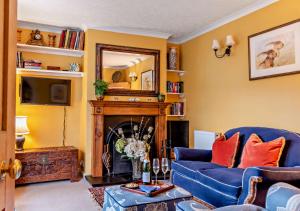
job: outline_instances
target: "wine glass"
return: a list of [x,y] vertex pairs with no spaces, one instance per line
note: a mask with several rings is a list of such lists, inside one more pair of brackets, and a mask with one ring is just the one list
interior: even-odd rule
[[166,180],[166,174],[169,170],[169,163],[168,158],[162,158],[162,165],[161,163],[162,167],[162,171],[164,174],[164,180]]
[[158,158],[154,158],[153,161],[153,171],[156,176],[156,183],[155,183],[157,186],[157,175],[159,172],[160,167],[159,164],[159,159]]

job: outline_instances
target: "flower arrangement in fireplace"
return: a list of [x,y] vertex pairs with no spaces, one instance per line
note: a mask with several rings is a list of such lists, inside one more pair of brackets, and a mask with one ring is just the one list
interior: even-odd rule
[[115,144],[115,148],[118,153],[126,155],[130,159],[132,160],[133,170],[133,175],[134,179],[139,179],[141,175],[141,161],[143,161],[146,153],[149,153],[153,139],[155,135],[154,127],[150,126],[146,127],[150,119],[149,118],[143,126],[143,122],[144,118],[142,117],[140,124],[133,124],[131,119],[131,134],[126,138],[124,133],[123,128],[118,128],[116,133],[111,127],[110,129],[118,138]]
[[129,138],[128,136],[127,139],[125,136],[122,128],[118,128],[118,132],[119,138],[116,142],[115,145],[116,151],[122,154],[126,154],[127,157],[131,159],[139,159],[143,161],[145,154],[149,152],[150,151],[150,147],[153,139],[152,133],[154,129],[151,125],[148,127],[145,133],[144,132],[146,128],[145,129],[146,125],[142,130],[142,126],[140,123],[140,126],[136,125],[134,125],[132,129],[132,133]]

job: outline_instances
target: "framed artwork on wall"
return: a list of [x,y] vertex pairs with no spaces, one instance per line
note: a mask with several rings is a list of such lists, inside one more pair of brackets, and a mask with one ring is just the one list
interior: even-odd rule
[[68,99],[68,86],[64,84],[52,84],[51,86],[50,95],[50,99],[51,103],[57,103],[59,104],[63,103],[67,103]]
[[291,74],[300,73],[300,19],[295,21],[254,34],[248,37],[249,59],[249,80],[254,80],[272,77],[287,75]]
[[149,71],[142,72],[141,75],[141,86],[142,90],[150,91],[154,90],[153,77],[154,79],[154,71],[152,70],[147,70]]

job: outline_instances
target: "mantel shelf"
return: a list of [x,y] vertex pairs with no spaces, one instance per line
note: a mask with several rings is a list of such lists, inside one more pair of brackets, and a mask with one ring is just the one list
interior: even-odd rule
[[50,54],[68,56],[77,57],[81,57],[84,55],[84,51],[80,50],[76,50],[60,48],[50,47],[44,46],[40,46],[30,45],[18,43],[17,46],[18,51],[21,51],[39,53]]
[[24,75],[28,75],[28,76],[32,75],[37,76],[50,76],[67,77],[74,77],[79,78],[83,77],[84,73],[82,72],[76,72],[66,71],[48,70],[37,70],[33,69],[17,68],[17,74]]

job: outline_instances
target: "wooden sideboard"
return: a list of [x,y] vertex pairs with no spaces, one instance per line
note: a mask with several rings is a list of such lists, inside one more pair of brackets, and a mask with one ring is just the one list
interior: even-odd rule
[[16,180],[16,184],[22,184],[42,182],[58,180],[62,180],[69,179],[73,182],[79,180],[78,151],[75,147],[67,146],[69,147],[52,147],[46,148],[26,149],[22,151],[16,151],[16,159],[20,160],[22,164],[22,173],[20,179]]

